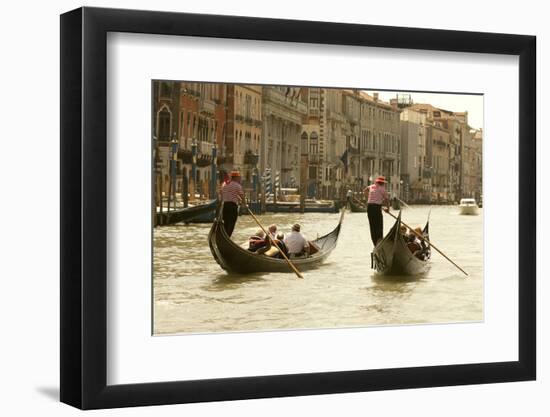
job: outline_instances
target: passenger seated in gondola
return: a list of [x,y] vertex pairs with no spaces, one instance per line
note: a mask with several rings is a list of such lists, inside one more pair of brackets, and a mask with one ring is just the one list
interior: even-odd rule
[[275,239],[277,235],[277,226],[275,224],[271,224],[268,229],[268,231],[271,236],[271,238]]
[[[284,240],[285,237],[283,233],[279,233],[276,237],[276,242],[278,246],[284,253],[287,257],[289,256],[289,252]],[[276,256],[280,258],[284,258],[279,252]]]
[[409,249],[418,259],[422,260],[426,260],[429,254],[428,247],[425,241],[422,237],[424,233],[420,227],[416,227],[413,232],[411,231],[408,236],[409,236],[409,240],[407,241],[407,245]]
[[248,249],[248,250],[252,252],[256,252],[261,249],[265,248],[268,244],[268,239],[266,239],[265,233],[260,229],[259,228],[254,235],[250,236],[248,244],[249,244]]
[[[417,258],[421,260],[425,260],[429,258],[429,253],[430,253],[428,244],[424,238],[417,238],[418,242],[419,243],[421,248],[416,252],[414,254]],[[423,230],[419,227],[415,228],[416,233],[421,236],[424,236]]]
[[284,259],[284,257],[280,252],[280,250],[284,252],[284,253],[288,258],[289,254],[288,249],[285,243],[284,242],[284,234],[280,233],[279,233],[274,240],[275,244],[270,247],[264,254],[271,257],[276,258]]
[[306,256],[309,254],[309,244],[307,240],[304,236],[300,231],[302,227],[298,224],[293,224],[291,232],[285,235],[284,242],[288,250],[289,254],[291,258]]

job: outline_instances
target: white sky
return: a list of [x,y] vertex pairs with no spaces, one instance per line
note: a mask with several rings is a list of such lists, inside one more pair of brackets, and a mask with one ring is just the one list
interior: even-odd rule
[[428,103],[439,108],[456,112],[468,111],[468,124],[474,128],[483,128],[483,95],[461,94],[435,93],[423,93],[400,91],[387,91],[365,90],[370,96],[374,92],[378,92],[381,100],[388,102],[391,98],[395,98],[398,93],[410,94],[414,103]]

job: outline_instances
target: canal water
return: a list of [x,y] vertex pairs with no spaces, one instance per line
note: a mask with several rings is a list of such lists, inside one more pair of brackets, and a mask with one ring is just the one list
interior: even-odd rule
[[[211,255],[207,241],[210,224],[182,224],[154,228],[153,301],[153,334],[195,333],[348,327],[383,325],[483,321],[483,209],[478,216],[459,215],[457,206],[414,206],[403,211],[402,219],[412,227],[424,226],[430,209],[430,240],[470,274],[468,278],[434,250],[429,272],[419,277],[379,277],[370,267],[370,254],[372,249],[366,213],[346,213],[337,247],[323,265],[317,269],[304,272],[304,280],[291,273],[262,273],[247,275],[229,274],[222,270]],[[338,222],[338,214],[309,213],[305,214],[267,214],[258,217],[265,226],[275,222],[281,231],[289,231],[292,224],[301,223],[304,234],[311,239],[331,231]],[[240,244],[258,229],[251,216],[240,216],[232,238]],[[384,228],[386,233],[395,220],[384,214]]]

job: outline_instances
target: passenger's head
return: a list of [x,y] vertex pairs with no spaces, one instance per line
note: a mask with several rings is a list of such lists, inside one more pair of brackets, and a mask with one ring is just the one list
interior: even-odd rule
[[400,232],[402,235],[406,235],[407,234],[407,230],[406,226],[402,225],[400,227]]
[[416,227],[414,230],[416,233],[417,234],[421,236],[423,236],[423,232],[421,228],[420,227]]
[[271,224],[273,225],[270,225],[268,229],[270,233],[275,234],[277,231],[277,226],[275,224]]
[[301,228],[300,224],[294,224],[292,227],[292,231],[300,232]]
[[284,234],[282,233],[278,233],[276,237],[276,239],[281,240],[285,239],[284,238]]
[[255,234],[254,236],[262,238],[265,237],[265,233],[262,231],[264,230],[258,229]]

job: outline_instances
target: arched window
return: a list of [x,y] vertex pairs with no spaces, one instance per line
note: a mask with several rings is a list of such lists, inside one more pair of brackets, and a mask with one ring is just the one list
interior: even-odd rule
[[171,120],[171,113],[167,107],[163,107],[161,111],[158,114],[158,129],[157,136],[158,140],[163,141],[170,140]]

